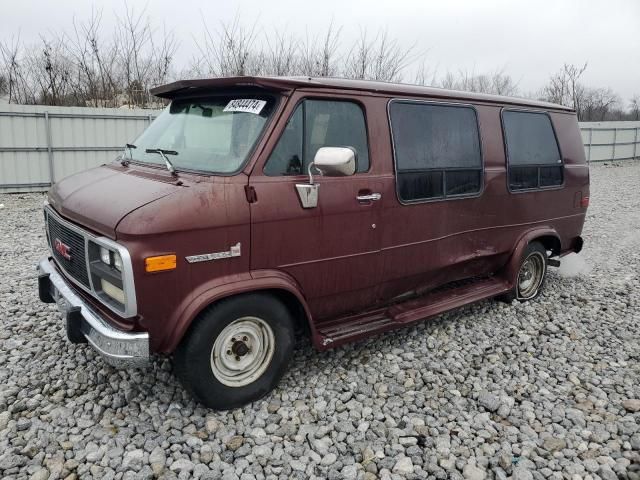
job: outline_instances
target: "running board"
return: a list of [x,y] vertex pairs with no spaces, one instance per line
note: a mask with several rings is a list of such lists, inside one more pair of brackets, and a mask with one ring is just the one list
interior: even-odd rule
[[344,317],[319,323],[316,328],[319,336],[319,342],[316,347],[322,350],[336,347],[355,340],[363,339],[372,335],[408,325],[478,301],[494,297],[510,291],[509,285],[499,278],[493,277],[454,287],[447,287],[435,290],[422,296],[385,308],[381,308],[361,314]]

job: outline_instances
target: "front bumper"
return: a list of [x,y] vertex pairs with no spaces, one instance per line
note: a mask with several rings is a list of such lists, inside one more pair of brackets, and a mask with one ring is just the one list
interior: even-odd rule
[[38,274],[38,284],[40,299],[47,303],[56,303],[66,321],[67,336],[73,343],[80,343],[87,342],[104,357],[107,362],[114,366],[143,366],[149,363],[149,334],[144,332],[126,332],[112,326],[77,294],[73,290],[65,279],[61,276],[48,258],[43,258],[37,266]]

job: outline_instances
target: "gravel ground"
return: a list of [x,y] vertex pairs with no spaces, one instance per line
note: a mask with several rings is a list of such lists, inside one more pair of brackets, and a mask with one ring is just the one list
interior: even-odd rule
[[420,325],[323,354],[302,346],[279,388],[262,401],[230,412],[211,412],[192,402],[174,378],[168,359],[156,359],[150,369],[118,371],[105,364],[89,347],[68,344],[54,306],[41,304],[36,295],[34,263],[45,251],[40,194],[0,196],[0,322],[0,472],[6,478],[93,478],[356,479],[442,478],[587,479],[640,478],[640,172],[640,163],[592,167],[592,199],[585,231],[586,248],[582,254],[566,260],[560,270],[552,269],[543,295],[532,303],[507,305],[490,300]]

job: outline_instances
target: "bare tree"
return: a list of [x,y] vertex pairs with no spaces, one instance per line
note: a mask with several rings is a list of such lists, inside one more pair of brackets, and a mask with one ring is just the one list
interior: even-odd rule
[[513,96],[518,94],[518,83],[514,81],[512,77],[505,73],[504,69],[494,72],[491,76],[491,87],[492,93],[500,95]]
[[150,39],[150,48],[151,64],[149,82],[147,88],[166,82],[168,78],[172,75],[172,68],[173,62],[178,46],[178,42],[173,31],[167,29],[166,25],[163,25],[162,32],[158,40],[154,34]]
[[310,37],[308,30],[305,37],[299,44],[298,56],[299,55],[297,70],[300,74],[311,77],[316,76],[325,77],[336,76],[340,70],[340,60],[338,48],[340,40],[341,31],[340,27],[336,28],[332,21],[329,25],[325,34],[321,37]]
[[579,119],[583,121],[601,121],[608,120],[610,114],[620,102],[619,96],[612,91],[611,88],[582,88],[581,93],[580,104]]
[[590,88],[583,85],[581,79],[587,67],[587,62],[581,65],[564,64],[561,70],[550,77],[548,84],[543,87],[541,97],[542,99],[570,107],[575,110],[580,121],[601,121],[609,119],[622,119],[626,114],[618,108],[621,102],[619,96],[609,88]]
[[146,8],[138,14],[132,9],[127,8],[124,17],[118,17],[118,22],[116,30],[116,41],[118,46],[115,59],[120,71],[121,78],[119,80],[127,97],[130,105],[145,107],[149,101],[149,89],[156,84],[165,82],[169,77],[174,55],[177,49],[177,44],[174,33],[165,29],[158,39],[155,29],[146,14]]
[[63,46],[60,40],[56,39],[51,40],[41,37],[41,45],[26,57],[25,61],[30,74],[36,83],[37,88],[38,102],[50,105],[65,105],[70,103],[68,97],[71,92],[71,85],[73,73],[73,65],[69,58],[65,55]]
[[115,33],[105,38],[101,33],[101,12],[94,12],[85,22],[73,22],[73,32],[54,36],[42,36],[36,45],[25,46],[17,39],[10,42],[0,42],[0,71],[7,79],[7,87],[10,102],[29,104],[34,103],[61,105],[119,106],[123,103],[145,107],[149,100],[149,89],[153,86],[167,81],[172,75],[171,68],[177,45],[173,32],[163,31],[159,36],[143,11],[139,14],[128,8],[123,18],[119,18]]
[[347,59],[344,72],[346,77],[361,79],[367,78],[372,62],[373,51],[373,46],[367,37],[367,32],[366,29],[361,31],[360,35],[355,44],[349,53]]
[[297,73],[297,53],[299,48],[299,42],[292,36],[283,34],[274,29],[272,38],[266,37],[266,50],[264,53],[263,73],[269,75],[284,76],[295,75]]
[[256,23],[247,29],[240,22],[239,15],[230,23],[223,23],[213,31],[205,24],[203,38],[198,44],[200,56],[193,61],[187,75],[191,76],[210,75],[218,76],[235,75],[299,75],[324,77],[340,75],[351,78],[391,81],[400,81],[402,72],[410,62],[413,48],[404,49],[384,31],[380,31],[374,38],[369,38],[365,30],[361,31],[361,36],[346,54],[341,47],[341,28],[331,23],[323,34],[312,37],[308,31],[302,39],[275,31],[270,35],[256,27]]
[[193,69],[197,74],[206,74],[216,76],[240,76],[256,74],[261,70],[262,58],[261,53],[254,50],[257,33],[256,23],[247,28],[241,24],[239,15],[236,16],[231,23],[221,23],[218,29],[211,31],[205,22],[203,26],[203,42],[198,45],[201,55]]
[[636,121],[640,120],[640,95],[634,95],[630,102],[630,109],[631,119]]
[[19,37],[11,39],[11,43],[4,43],[0,42],[0,57],[8,84],[7,89],[10,103],[20,103],[27,104],[36,102],[35,90],[32,82],[28,75],[27,69],[23,62],[25,55]]
[[372,40],[367,34],[367,30],[361,30],[360,36],[346,58],[343,72],[344,76],[350,78],[397,82],[402,80],[402,73],[411,61],[411,57],[414,47],[402,48],[395,39],[390,39],[386,30],[381,30]]
[[481,74],[477,74],[472,71],[462,70],[455,74],[448,72],[439,83],[444,88],[473,92],[515,96],[518,92],[518,86],[511,76],[505,73],[503,68],[492,73]]
[[420,64],[420,65],[415,72],[414,76],[413,83],[417,85],[437,85],[437,70],[432,68],[428,67],[424,59]]
[[86,104],[92,106],[114,107],[119,106],[118,98],[121,88],[118,77],[118,61],[119,53],[117,45],[112,40],[107,42],[103,40],[100,33],[102,13],[93,11],[91,17],[85,22],[73,22],[74,30],[73,35],[64,35],[65,44],[68,55],[74,60],[77,70],[77,80],[74,91],[78,104]]
[[[165,27],[157,28],[150,20],[145,9],[137,11],[127,6],[123,15],[118,17],[114,33],[102,30],[102,11],[93,11],[85,21],[73,21],[73,31],[56,36],[44,34],[36,45],[25,45],[17,38],[0,40],[0,94],[8,94],[9,102],[118,107],[124,104],[143,107],[150,105],[150,87],[175,79],[174,60],[178,45],[174,33]],[[237,14],[234,19],[211,30],[208,24],[203,24],[202,40],[197,42],[199,53],[188,70],[181,72],[183,79],[195,76],[270,75],[342,76],[350,78],[400,82],[418,57],[413,46],[405,48],[384,29],[371,36],[364,28],[351,46],[342,40],[342,28],[331,22],[325,31],[313,36],[309,31],[301,38],[283,30],[263,31],[256,22],[247,26]],[[539,94],[542,98],[575,108],[581,120],[640,118],[640,96],[632,98],[628,112],[622,109],[620,98],[609,88],[588,88],[580,82],[588,64],[576,65],[567,63],[551,77]],[[417,69],[413,69],[415,84],[437,84],[447,88],[504,95],[518,95],[518,83],[503,69],[479,74],[471,70],[462,70],[456,73],[448,72],[440,79],[423,61]]]
[[565,63],[560,71],[550,77],[548,84],[543,87],[542,92],[542,98],[553,103],[556,103],[573,108],[577,113],[580,118],[582,111],[582,105],[584,94],[584,88],[580,82],[580,79],[587,67],[587,63],[578,66]]

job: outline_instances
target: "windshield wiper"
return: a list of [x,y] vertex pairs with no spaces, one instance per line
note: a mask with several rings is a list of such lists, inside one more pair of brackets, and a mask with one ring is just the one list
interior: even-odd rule
[[174,155],[174,156],[178,155],[178,151],[157,148],[155,149],[146,149],[145,152],[148,153],[154,153],[158,154],[162,157],[165,162],[165,165],[168,170],[173,176],[177,176],[175,168],[172,162],[168,159],[167,155]]
[[137,147],[136,145],[128,143],[127,144],[126,142],[125,147],[129,152],[129,159],[126,159],[124,155],[121,158],[121,165],[126,166],[129,164],[130,160],[132,160],[132,149],[136,149]]

